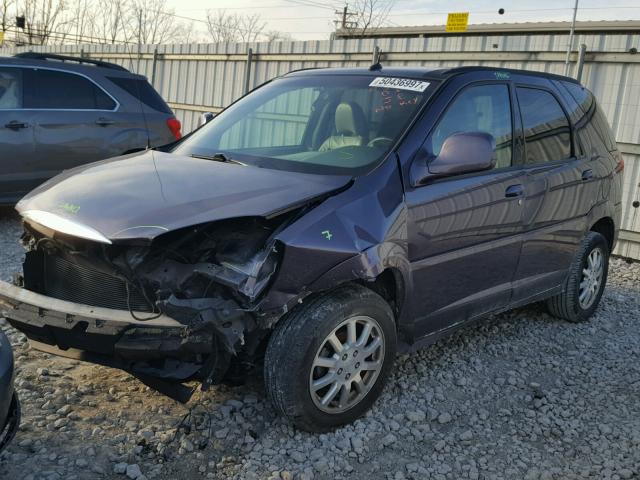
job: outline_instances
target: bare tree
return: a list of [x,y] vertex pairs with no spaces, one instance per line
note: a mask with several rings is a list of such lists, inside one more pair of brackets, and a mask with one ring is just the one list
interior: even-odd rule
[[189,29],[178,20],[174,10],[167,7],[166,0],[134,0],[127,13],[127,27],[136,41],[146,44],[171,43],[184,39],[185,31]]
[[241,42],[255,42],[262,33],[267,24],[262,21],[259,14],[252,14],[250,15],[244,15],[240,16],[238,34]]
[[387,19],[390,11],[396,0],[352,0],[348,9],[352,12],[350,16],[348,25],[345,26],[350,32],[364,37],[367,31],[381,27]]
[[207,29],[214,43],[231,42],[237,41],[238,39],[239,16],[235,14],[229,14],[224,10],[219,10],[213,11],[209,10],[207,13]]
[[36,44],[43,45],[47,43],[62,43],[66,38],[72,23],[65,16],[67,5],[66,0],[23,0],[17,6],[19,12],[23,14],[25,18],[25,26],[24,33],[26,36],[29,44]]
[[263,33],[266,23],[262,21],[259,14],[244,15],[236,13],[232,14],[228,14],[225,10],[210,11],[207,12],[207,29],[213,42],[217,43],[224,42],[255,42]]
[[91,7],[86,13],[86,20],[88,25],[86,31],[92,40],[112,44],[130,40],[132,36],[136,32],[128,32],[125,25],[127,9],[125,7],[125,0],[90,0]]
[[293,39],[292,35],[289,33],[276,30],[270,30],[263,33],[267,42],[290,41],[294,40]]
[[9,14],[9,10],[15,2],[14,0],[1,0],[0,5],[0,31],[5,32],[8,26]]
[[72,35],[77,43],[81,43],[86,38],[92,36],[97,15],[97,11],[96,4],[91,0],[75,0],[70,6],[69,10],[66,15],[71,26],[69,34]]

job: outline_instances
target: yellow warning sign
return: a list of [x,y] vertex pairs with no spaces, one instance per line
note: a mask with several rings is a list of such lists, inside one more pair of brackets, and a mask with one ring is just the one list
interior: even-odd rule
[[459,12],[457,13],[449,13],[447,18],[447,22],[445,32],[466,32],[468,25],[469,12]]

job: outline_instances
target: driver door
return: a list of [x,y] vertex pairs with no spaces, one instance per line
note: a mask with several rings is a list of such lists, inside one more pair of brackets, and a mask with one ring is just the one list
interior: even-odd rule
[[437,156],[446,138],[455,133],[468,132],[483,132],[491,134],[496,142],[496,165],[492,170],[458,175],[432,180],[424,186],[409,187],[407,191],[409,253],[414,289],[412,303],[413,317],[419,319],[414,327],[414,337],[418,338],[447,328],[455,324],[507,306],[511,297],[513,277],[517,267],[521,243],[524,174],[516,164],[519,154],[515,141],[511,88],[508,82],[488,82],[466,85],[459,79],[441,93],[444,98],[452,98],[435,124],[414,161],[429,161]]

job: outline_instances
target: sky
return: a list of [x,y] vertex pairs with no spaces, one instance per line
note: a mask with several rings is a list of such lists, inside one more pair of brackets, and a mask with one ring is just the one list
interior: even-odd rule
[[[167,6],[174,9],[176,14],[202,20],[206,19],[206,11],[219,9],[231,13],[251,14],[258,13],[267,25],[266,30],[275,30],[290,33],[294,39],[304,40],[319,39],[327,39],[335,27],[333,22],[340,16],[334,12],[343,9],[345,2],[337,0],[167,0]],[[418,25],[436,25],[446,23],[447,12],[470,12],[469,23],[531,22],[540,21],[570,21],[575,0],[517,0],[501,1],[419,0],[396,0],[387,19],[387,26]],[[640,0],[580,0],[577,20],[619,20],[640,19]],[[195,27],[205,28],[204,24],[195,21]],[[498,14],[499,7],[506,9],[503,15]]]

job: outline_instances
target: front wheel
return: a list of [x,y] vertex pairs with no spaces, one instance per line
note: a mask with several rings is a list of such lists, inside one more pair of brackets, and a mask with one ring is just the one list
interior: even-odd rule
[[571,267],[562,293],[549,299],[547,305],[551,315],[573,322],[580,322],[588,319],[596,309],[599,303],[607,281],[609,254],[609,247],[606,239],[599,233],[591,231],[585,237],[577,252]]
[[396,351],[396,332],[394,318],[390,307],[379,295],[364,287],[353,285],[320,296],[301,306],[280,322],[270,340],[265,357],[265,384],[268,395],[277,410],[300,428],[308,431],[323,432],[353,421],[366,412],[380,395],[393,364]]

